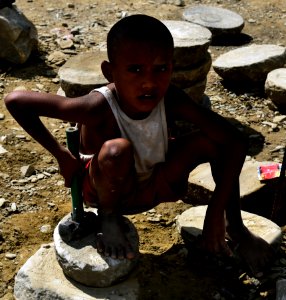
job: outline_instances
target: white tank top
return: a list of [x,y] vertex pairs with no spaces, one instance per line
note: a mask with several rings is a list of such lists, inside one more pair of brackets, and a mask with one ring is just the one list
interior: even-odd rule
[[128,140],[132,143],[134,150],[135,166],[139,181],[147,180],[151,175],[155,164],[161,162],[165,162],[165,155],[168,149],[168,143],[167,126],[165,110],[164,99],[160,101],[147,118],[140,120],[135,120],[130,118],[122,111],[115,98],[112,92],[108,87],[105,86],[94,90],[100,92],[106,99],[109,104],[119,127],[122,137]]

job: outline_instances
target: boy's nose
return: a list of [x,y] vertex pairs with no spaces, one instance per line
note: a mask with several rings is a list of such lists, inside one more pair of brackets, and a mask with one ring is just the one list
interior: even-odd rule
[[154,74],[146,74],[146,76],[144,76],[142,83],[142,88],[148,90],[149,90],[153,89],[156,85],[156,81],[153,75]]

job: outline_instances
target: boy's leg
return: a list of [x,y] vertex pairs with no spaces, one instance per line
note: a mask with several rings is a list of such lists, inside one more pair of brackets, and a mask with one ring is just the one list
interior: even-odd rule
[[215,147],[208,139],[198,132],[195,132],[178,138],[170,142],[168,153],[166,158],[166,162],[161,165],[159,175],[168,185],[173,192],[169,196],[164,194],[164,189],[161,194],[159,189],[158,193],[160,194],[158,202],[171,201],[176,201],[186,193],[187,189],[189,173],[200,164],[207,162],[215,158],[214,151],[215,153]]
[[274,251],[270,245],[263,239],[255,235],[244,225],[242,220],[240,203],[239,182],[238,182],[231,201],[227,204],[226,211],[227,227],[226,229],[229,237],[234,243],[237,252],[240,256],[245,262],[249,268],[253,275],[259,276],[263,270],[269,266],[270,262],[272,262],[274,257]]
[[[233,241],[240,256],[246,263],[250,269],[253,275],[259,275],[263,269],[265,269],[273,259],[274,255],[273,249],[271,247],[266,241],[258,236],[254,235],[243,223],[241,212],[240,201],[239,182],[238,180],[236,186],[233,191],[231,199],[227,204],[226,209],[226,217],[227,225],[226,229],[229,237]],[[212,170],[215,180],[220,180],[216,177],[219,176],[219,168],[213,165]]]
[[126,238],[122,222],[121,207],[126,200],[134,195],[136,187],[136,177],[134,164],[133,151],[131,144],[126,139],[118,138],[119,139],[110,140],[104,143],[97,157],[96,156],[92,159],[89,170],[91,185],[95,189],[97,196],[98,213],[101,226],[97,241],[98,251],[108,256],[115,258],[133,258],[135,254]]
[[[221,184],[223,176],[221,171],[225,160],[225,151],[211,142],[199,133],[195,133],[181,138],[174,143],[174,147],[171,151],[163,168],[163,174],[171,189],[180,195],[184,189],[190,172],[199,164],[205,162],[210,162],[211,164],[213,178],[217,185]],[[256,273],[260,269],[264,267],[270,260],[272,254],[271,247],[262,239],[254,235],[244,226],[241,214],[240,203],[239,180],[237,177],[237,181],[234,186],[224,208],[225,210],[227,222],[227,228],[222,228],[218,229],[224,232],[227,229],[229,236],[239,245],[238,249],[242,257],[248,264],[252,271]],[[218,246],[211,249],[215,251],[220,251],[230,255],[231,252],[226,243]],[[213,198],[209,205],[216,206],[216,199]],[[219,227],[218,222],[214,225]],[[240,164],[242,169],[243,163]]]

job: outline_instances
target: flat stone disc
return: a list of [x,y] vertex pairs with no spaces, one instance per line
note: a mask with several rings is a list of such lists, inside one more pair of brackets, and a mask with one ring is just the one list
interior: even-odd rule
[[[271,245],[277,250],[281,243],[282,237],[282,232],[280,227],[276,224],[268,219],[261,216],[244,211],[242,211],[242,216],[245,226],[253,233],[262,238]],[[191,240],[195,240],[196,237],[202,233],[205,215],[207,209],[207,205],[199,206],[193,207],[187,210],[180,215],[177,219],[177,228],[181,234]]]
[[70,278],[78,282],[88,286],[99,287],[108,287],[124,279],[133,270],[137,263],[139,258],[139,237],[136,229],[130,220],[124,217],[124,223],[128,229],[126,233],[127,239],[129,240],[132,247],[137,254],[135,258],[131,260],[127,259],[112,259],[114,258],[104,256],[98,253],[96,247],[96,238],[95,234],[91,234],[78,240],[67,243],[63,241],[59,233],[59,224],[66,221],[71,216],[68,213],[60,222],[54,231],[54,246],[57,259],[65,274]]
[[267,80],[270,82],[278,88],[280,88],[286,90],[286,68],[278,68],[280,69],[276,69],[268,73]]
[[16,300],[84,300],[122,299],[129,300],[134,300],[139,299],[139,291],[140,289],[138,279],[133,274],[124,281],[110,287],[102,287],[98,288],[94,287],[89,287],[74,281],[65,276],[56,258],[53,243],[45,245],[42,245],[40,249],[28,259],[18,272],[15,277],[14,292],[14,296]]
[[236,34],[240,33],[244,26],[244,21],[242,17],[238,14],[234,12],[224,8],[216,7],[201,5],[194,6],[188,7],[183,11],[183,19],[187,21],[201,25],[207,27],[211,31],[214,36],[217,36],[223,34]]
[[211,42],[212,34],[208,29],[202,26],[185,21],[169,20],[161,20],[167,27],[173,36],[175,49],[174,54],[174,64],[175,68],[183,68],[187,66],[195,65],[204,60],[205,55]]
[[265,91],[268,96],[273,102],[275,104],[279,107],[283,108],[284,111],[286,107],[286,68],[278,68],[268,73],[265,83]]
[[[245,198],[256,192],[260,190],[265,186],[265,182],[262,182],[257,179],[257,170],[258,166],[269,163],[268,161],[263,161],[261,162],[253,160],[246,160],[242,168],[239,179],[240,181],[240,194],[241,198]],[[201,188],[201,189],[206,191],[213,192],[215,188],[215,183],[212,176],[210,164],[208,163],[203,163],[196,167],[189,175],[188,181],[192,188],[190,192],[194,192],[196,186]],[[205,196],[202,194],[198,196],[202,198]],[[251,177],[254,180],[250,180]],[[193,195],[191,193],[191,198]]]
[[272,70],[283,67],[286,62],[286,47],[270,44],[264,44],[260,45],[254,44],[252,45],[238,48],[227,52],[219,56],[213,63],[213,69],[224,79],[231,81],[245,81],[260,82],[265,81],[267,74]]
[[77,54],[76,56],[72,57],[59,69],[58,74],[60,81],[61,87],[65,93],[67,97],[76,97],[85,95],[89,93],[92,89],[100,87],[109,83],[103,75],[101,69],[101,65],[102,61],[107,60],[107,55],[106,51],[97,51]]

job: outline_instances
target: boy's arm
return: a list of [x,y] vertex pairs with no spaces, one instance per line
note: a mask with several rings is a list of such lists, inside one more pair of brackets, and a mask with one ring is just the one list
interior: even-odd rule
[[[57,159],[61,173],[65,179],[66,186],[70,186],[72,177],[79,168],[79,164],[75,157],[63,146],[59,143],[44,125],[40,118],[42,116],[61,119],[72,122],[81,122],[85,115],[84,110],[89,110],[82,104],[84,99],[70,99],[55,95],[43,93],[20,91],[9,93],[4,99],[7,108],[11,114],[23,129],[53,155]],[[85,103],[89,103],[86,100]]]
[[222,144],[226,144],[227,141],[235,142],[237,138],[239,143],[243,142],[244,144],[246,141],[244,135],[231,124],[223,117],[216,113],[210,109],[206,108],[199,104],[195,102],[187,95],[180,89],[173,86],[171,86],[168,92],[166,108],[168,112],[172,114],[172,118],[190,121],[191,122],[204,133],[204,134],[217,143]]

